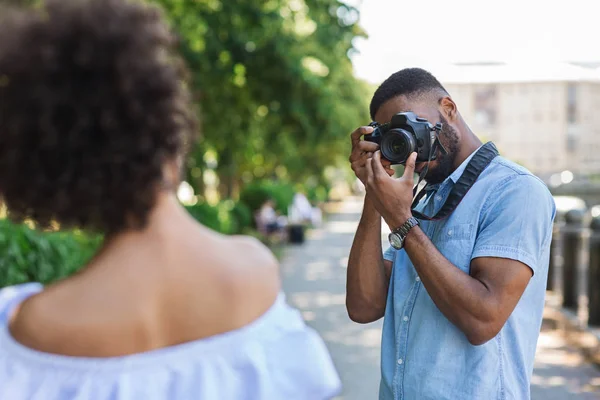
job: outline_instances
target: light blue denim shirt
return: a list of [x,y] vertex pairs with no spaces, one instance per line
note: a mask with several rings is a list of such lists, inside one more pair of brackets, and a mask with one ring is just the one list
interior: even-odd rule
[[[530,382],[544,305],[552,225],[555,214],[555,203],[545,184],[523,168],[499,156],[484,171],[451,215],[440,221],[421,221],[421,228],[445,257],[464,272],[469,274],[471,261],[478,257],[499,257],[517,260],[529,266],[534,274],[516,307],[497,336],[480,346],[471,345],[465,335],[441,313],[430,297],[405,251],[388,248],[383,257],[394,262],[387,300],[382,337],[380,400],[502,400],[507,399],[530,400]],[[464,171],[470,157],[446,180],[430,190],[417,208],[432,216],[440,209],[453,186]]]

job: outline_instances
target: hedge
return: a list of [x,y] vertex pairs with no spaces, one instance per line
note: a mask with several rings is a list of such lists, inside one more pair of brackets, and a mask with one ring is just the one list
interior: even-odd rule
[[291,184],[283,183],[279,183],[268,181],[260,181],[247,185],[240,194],[240,202],[247,205],[252,212],[258,210],[269,197],[275,201],[277,211],[286,216],[288,212],[288,208],[292,203],[295,192],[294,188]]
[[75,272],[93,256],[101,244],[102,238],[78,232],[41,232],[30,228],[26,225],[18,225],[5,220],[0,220],[0,287],[34,281],[47,284],[70,275]]
[[214,206],[204,203],[185,207],[193,217],[204,225],[218,232],[226,234],[238,234],[246,232],[247,228],[251,227],[253,222],[252,212],[249,207],[242,203],[235,203],[232,201],[224,201]]

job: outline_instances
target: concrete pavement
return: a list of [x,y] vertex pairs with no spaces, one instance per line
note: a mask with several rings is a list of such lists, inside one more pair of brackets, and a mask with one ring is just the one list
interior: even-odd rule
[[[382,321],[364,325],[354,323],[348,318],[345,308],[345,286],[347,258],[360,215],[362,204],[361,199],[352,199],[343,203],[328,219],[322,228],[311,232],[305,245],[290,248],[285,251],[282,262],[283,285],[289,302],[301,311],[308,324],[314,327],[325,340],[340,374],[344,387],[340,400],[366,400],[377,399],[379,380],[380,345]],[[600,371],[585,362],[580,354],[566,343],[557,331],[553,330],[551,321],[546,321],[539,339],[531,391],[534,400],[600,399]]]

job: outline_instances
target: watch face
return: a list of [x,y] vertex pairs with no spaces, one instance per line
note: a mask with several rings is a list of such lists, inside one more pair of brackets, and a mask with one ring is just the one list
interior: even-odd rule
[[389,236],[389,241],[392,247],[393,247],[396,249],[401,249],[403,244],[403,240],[402,239],[399,235],[395,233],[391,233]]

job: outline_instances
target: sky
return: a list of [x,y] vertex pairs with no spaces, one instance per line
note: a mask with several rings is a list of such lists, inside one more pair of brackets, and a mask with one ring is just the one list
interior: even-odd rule
[[372,83],[379,83],[393,72],[408,66],[431,67],[439,68],[450,63],[490,61],[530,63],[581,61],[586,62],[600,62],[600,0],[495,0],[344,0],[360,9],[359,23],[369,36],[366,40],[356,40],[356,46],[360,53],[352,57],[356,75]]

